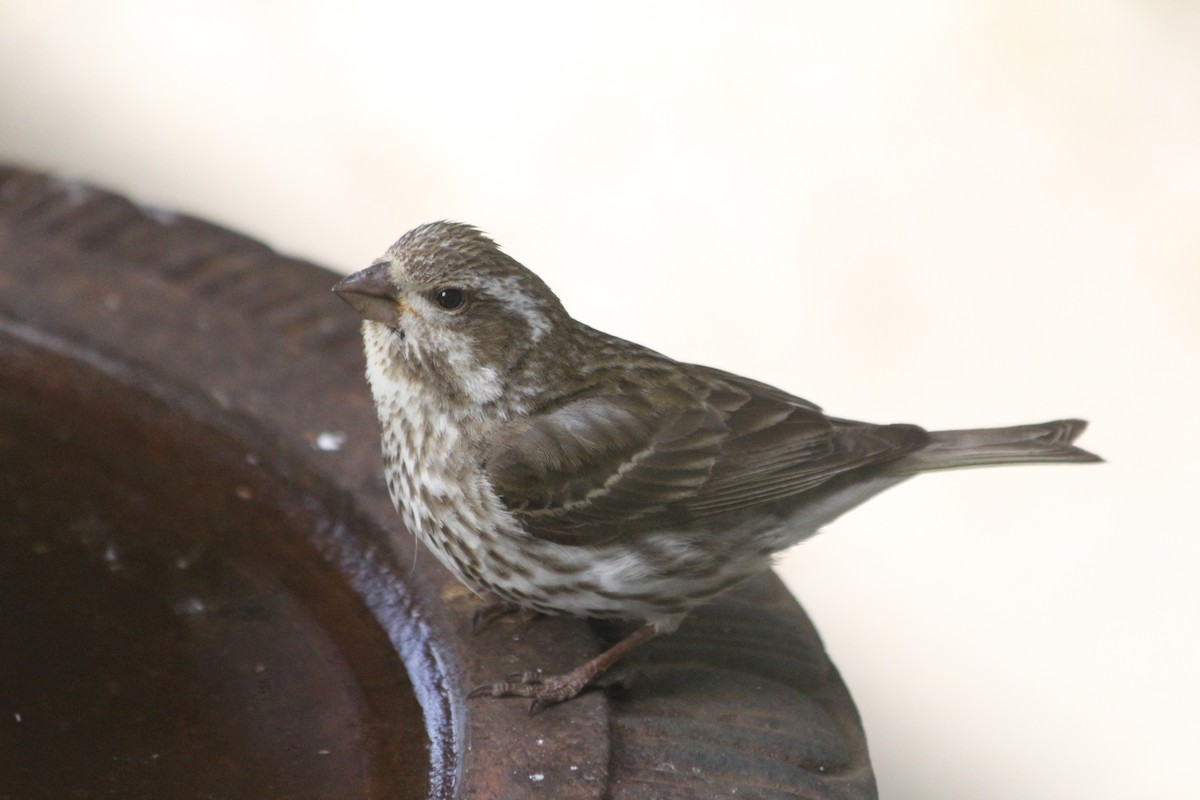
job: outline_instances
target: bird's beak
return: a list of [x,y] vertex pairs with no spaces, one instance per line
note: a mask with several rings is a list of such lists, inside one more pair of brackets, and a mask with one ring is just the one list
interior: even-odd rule
[[332,290],[352,307],[365,319],[391,326],[395,325],[401,309],[397,296],[397,290],[389,278],[386,264],[380,263],[348,276],[334,286]]

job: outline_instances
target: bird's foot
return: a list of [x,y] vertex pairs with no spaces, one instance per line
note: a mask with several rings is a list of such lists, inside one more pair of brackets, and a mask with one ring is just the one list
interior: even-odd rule
[[585,669],[581,667],[560,675],[548,675],[537,672],[525,672],[509,675],[509,679],[476,687],[467,697],[526,697],[533,701],[529,703],[529,714],[533,715],[550,706],[578,696],[587,686],[600,685],[600,675],[588,675]]
[[542,616],[538,612],[518,606],[503,600],[494,600],[476,609],[472,616],[472,633],[477,635],[488,628],[496,621],[506,616],[517,614],[520,625],[526,625]]
[[640,673],[622,670],[609,672],[609,668],[640,644],[652,638],[657,633],[652,625],[645,625],[597,657],[566,673],[559,675],[546,675],[539,671],[529,671],[510,675],[508,680],[479,686],[469,693],[468,699],[482,696],[503,697],[524,697],[532,700],[529,711],[532,716],[547,707],[574,698],[588,687],[631,686]]

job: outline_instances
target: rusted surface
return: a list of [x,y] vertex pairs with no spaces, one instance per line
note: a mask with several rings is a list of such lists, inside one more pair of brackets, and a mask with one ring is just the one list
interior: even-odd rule
[[[400,526],[381,482],[377,427],[366,393],[356,319],[328,291],[336,275],[279,255],[250,239],[193,219],[144,210],[112,194],[20,170],[0,168],[0,493],[0,653],[25,671],[0,670],[0,796],[63,796],[61,781],[83,782],[86,797],[126,797],[192,779],[224,797],[653,798],[728,796],[767,798],[873,798],[875,788],[856,711],[803,612],[771,575],[743,587],[636,654],[632,664],[646,678],[621,695],[589,694],[530,718],[519,701],[462,699],[472,686],[527,667],[564,670],[597,653],[617,631],[574,620],[502,621],[476,637],[469,630],[474,601]],[[21,707],[54,716],[63,739],[48,739]],[[105,771],[96,753],[126,760]],[[228,614],[202,614],[206,597]],[[57,681],[53,665],[70,662]]]

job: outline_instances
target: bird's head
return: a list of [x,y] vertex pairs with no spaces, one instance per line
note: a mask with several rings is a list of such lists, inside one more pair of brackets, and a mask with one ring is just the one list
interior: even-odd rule
[[338,282],[333,290],[363,316],[368,368],[397,378],[396,369],[441,391],[478,403],[491,402],[502,392],[512,370],[570,319],[556,296],[541,279],[499,249],[493,241],[470,225],[437,221],[406,232],[375,264]]

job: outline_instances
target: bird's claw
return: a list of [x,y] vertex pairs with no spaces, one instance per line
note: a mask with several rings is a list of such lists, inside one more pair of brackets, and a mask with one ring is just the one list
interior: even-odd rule
[[646,624],[604,652],[569,672],[559,675],[543,675],[541,671],[521,672],[509,676],[509,680],[477,687],[468,694],[468,699],[488,695],[495,697],[524,697],[532,700],[529,710],[530,714],[536,714],[547,706],[574,698],[589,686],[606,687],[618,684],[629,687],[639,673],[622,670],[610,672],[610,668],[630,651],[656,635],[657,630],[653,624]]
[[509,602],[498,600],[486,604],[476,609],[472,615],[472,633],[477,635],[485,630],[498,620],[509,615],[517,614],[520,625],[526,625],[535,620],[540,616],[537,612],[523,608]]
[[472,633],[477,635],[486,629],[497,620],[514,613],[518,610],[517,606],[504,601],[493,601],[476,608],[472,616]]
[[478,686],[467,695],[469,699],[483,696],[502,697],[522,697],[531,699],[529,710],[530,715],[535,715],[549,706],[574,698],[593,682],[587,678],[574,672],[558,675],[544,676],[540,670],[515,673],[508,676],[509,680]]
[[504,681],[478,686],[467,695],[469,699],[483,696],[500,697],[524,697],[532,700],[529,710],[531,716],[552,705],[572,699],[588,688],[610,688],[631,689],[637,682],[646,678],[645,674],[635,670],[620,669],[588,677],[578,670],[560,675],[544,675],[541,670],[510,673]]

